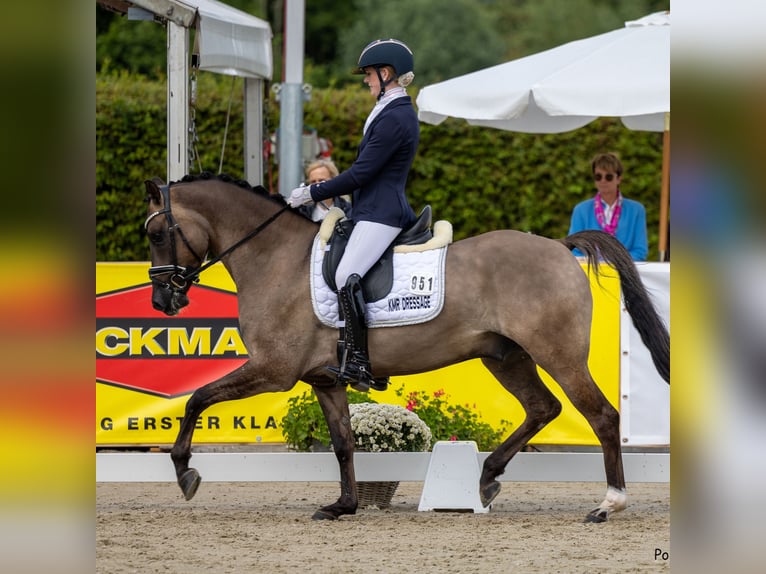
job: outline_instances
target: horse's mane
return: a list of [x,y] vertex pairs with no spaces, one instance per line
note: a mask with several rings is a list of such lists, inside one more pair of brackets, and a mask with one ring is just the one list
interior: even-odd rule
[[179,181],[171,182],[171,184],[184,182],[186,183],[209,180],[215,180],[234,185],[241,188],[246,189],[277,203],[283,206],[287,203],[281,194],[270,194],[264,186],[260,185],[253,186],[247,181],[243,179],[238,179],[224,173],[218,174],[214,174],[210,172],[204,171],[197,174],[187,174]]

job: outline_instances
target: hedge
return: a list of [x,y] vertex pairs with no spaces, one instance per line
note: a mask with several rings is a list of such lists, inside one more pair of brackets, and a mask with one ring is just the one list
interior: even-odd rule
[[[449,119],[437,127],[421,123],[421,142],[408,181],[408,197],[416,211],[430,203],[436,219],[451,220],[456,240],[495,229],[511,228],[556,238],[567,234],[571,211],[576,203],[595,194],[588,160],[601,150],[618,152],[625,166],[623,194],[644,204],[647,211],[650,260],[657,260],[658,223],[663,134],[628,130],[615,118],[601,118],[578,130],[561,134],[527,134],[470,126],[465,121]],[[148,259],[148,246],[139,228],[145,218],[144,179],[165,175],[166,83],[124,74],[97,76],[96,255],[98,261],[140,261]],[[218,171],[228,107],[233,96],[222,171],[240,179],[243,175],[243,132],[242,79],[199,73],[195,116],[200,160],[190,171]],[[334,144],[333,157],[341,170],[348,168],[354,160],[362,126],[373,103],[365,87],[355,86],[344,88],[314,89],[310,100],[304,104],[304,126],[313,128]],[[265,111],[266,133],[272,133],[279,125],[278,103],[269,99]],[[263,183],[275,192],[278,188],[278,165],[269,160]],[[409,89],[414,101],[418,91]]]

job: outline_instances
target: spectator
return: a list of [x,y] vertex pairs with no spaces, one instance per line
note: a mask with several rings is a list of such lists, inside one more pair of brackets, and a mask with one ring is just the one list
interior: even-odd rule
[[[301,206],[297,209],[311,220],[317,222],[322,221],[328,213],[330,208],[334,206],[342,209],[345,213],[349,212],[351,205],[346,196],[337,196]],[[311,185],[329,180],[338,175],[339,171],[334,162],[328,159],[321,159],[315,161],[308,165],[305,171],[307,184]]]
[[[595,197],[577,204],[572,212],[569,235],[585,230],[602,230],[616,237],[627,249],[635,261],[646,261],[648,250],[645,208],[640,202],[625,198],[619,189],[622,182],[623,166],[618,157],[612,153],[602,153],[595,156],[591,162],[592,174],[597,191]],[[578,250],[573,250],[574,256],[583,256]]]

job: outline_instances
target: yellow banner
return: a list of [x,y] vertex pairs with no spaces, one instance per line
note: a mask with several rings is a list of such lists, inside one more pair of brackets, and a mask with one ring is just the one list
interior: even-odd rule
[[[189,319],[184,329],[169,327],[171,321],[152,309],[148,277],[149,263],[96,263],[96,298],[97,302],[96,445],[163,445],[174,443],[186,402],[193,390],[181,386],[186,376],[167,377],[168,373],[192,373],[208,382],[220,377],[220,370],[233,368],[247,359],[235,325],[234,283],[220,263],[206,271],[200,285],[192,287],[190,298],[200,297],[209,302],[207,310],[197,308],[198,317]],[[407,391],[446,392],[450,403],[465,405],[479,413],[482,420],[498,428],[503,420],[512,422],[511,431],[522,422],[525,415],[518,401],[503,389],[477,359],[434,371],[402,377],[393,377],[389,391],[372,393],[375,401],[404,405],[395,390],[403,385]],[[300,381],[290,393],[269,393],[238,401],[220,403],[205,411],[197,422],[194,438],[196,443],[282,443],[281,423],[290,397],[304,393],[310,387]],[[609,401],[619,409],[620,317],[619,280],[609,268],[602,267],[600,285],[591,277],[594,307],[590,362],[592,374]],[[562,414],[533,438],[532,444],[599,445],[589,425],[545,372],[541,377],[563,404]],[[164,379],[172,379],[171,387],[163,386]],[[210,308],[222,310],[220,315],[210,313]]]

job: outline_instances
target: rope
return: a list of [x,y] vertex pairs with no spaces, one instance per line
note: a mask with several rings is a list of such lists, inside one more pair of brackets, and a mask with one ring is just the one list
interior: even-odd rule
[[224,131],[224,135],[222,144],[222,148],[220,157],[218,174],[222,174],[222,169],[225,149],[230,118],[236,76],[232,76],[232,83],[228,107]]
[[199,139],[196,127],[196,114],[197,92],[197,66],[192,66],[190,81],[191,88],[190,93],[190,102],[189,111],[190,121],[189,130],[190,134],[189,167],[193,168],[195,160],[201,173],[202,167],[197,145]]

